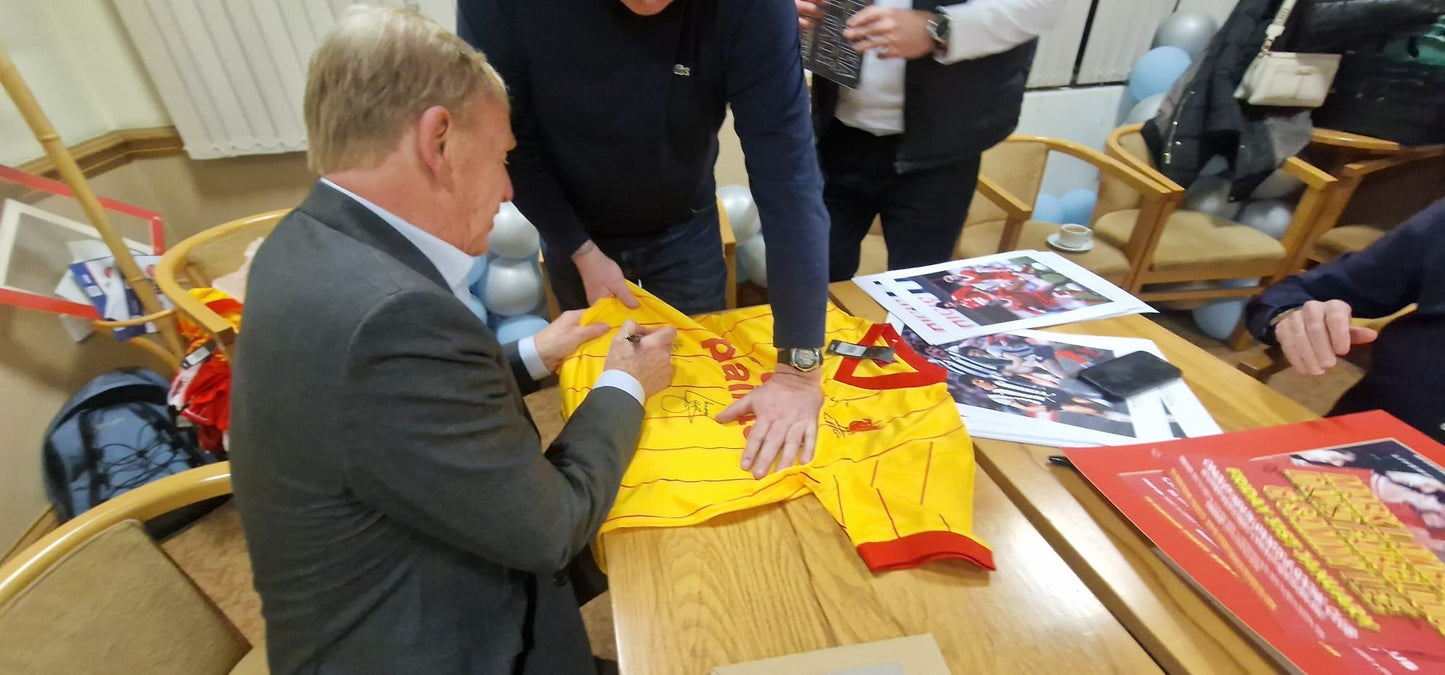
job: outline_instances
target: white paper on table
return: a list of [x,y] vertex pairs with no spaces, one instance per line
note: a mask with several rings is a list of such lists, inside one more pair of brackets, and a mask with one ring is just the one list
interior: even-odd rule
[[[1017,251],[857,277],[853,281],[891,314],[896,315],[930,344],[946,344],[970,337],[1136,313],[1154,312],[1151,307],[1117,286],[1056,253],[1041,251]],[[1062,287],[1074,292],[1071,297],[1058,298],[1044,292]],[[1047,283],[1034,271],[1063,276],[1063,281]],[[939,304],[985,302],[981,307],[940,307]],[[941,277],[947,273],[967,279],[944,282]],[[1017,317],[992,322],[987,315]],[[1039,309],[1038,303],[1058,305],[1051,309]]]
[[[1123,402],[1107,402],[1108,412],[1123,413],[1127,418],[1129,434],[1118,428],[1124,419],[1100,424],[1108,429],[1087,426],[1093,420],[1076,414],[1069,417],[1072,421],[1037,419],[1032,413],[1007,412],[961,403],[957,404],[972,436],[1056,446],[1081,445],[1119,445],[1172,439],[1177,435],[1171,425],[1171,417],[1183,434],[1193,436],[1219,433],[1219,427],[1184,382],[1180,381],[1131,397]],[[1090,358],[1102,360],[1138,351],[1147,351],[1164,358],[1157,345],[1148,339],[1061,334],[1020,329],[1006,335],[1046,342],[1050,347],[1069,346],[1089,348],[1102,353]],[[977,336],[958,343],[925,346],[924,350],[940,350],[969,359],[965,349],[990,349],[982,343],[992,343],[996,349],[999,338]],[[1081,390],[1096,391],[1067,373],[1059,388],[1038,384],[1033,385],[1077,395]],[[972,366],[943,365],[957,376],[960,370],[972,370],[965,377],[984,372],[984,362],[974,357]],[[898,318],[890,316],[889,322],[903,334],[911,333]],[[1020,379],[999,371],[1000,379],[1007,381]],[[905,341],[917,338],[915,334],[905,336]],[[990,380],[989,376],[979,374],[979,379]],[[1055,352],[1055,362],[1064,365]],[[1097,403],[1103,399],[1086,396]],[[925,358],[935,359],[925,352]]]

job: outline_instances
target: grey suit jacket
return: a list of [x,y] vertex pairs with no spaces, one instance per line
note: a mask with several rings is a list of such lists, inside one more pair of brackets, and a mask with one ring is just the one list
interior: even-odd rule
[[574,599],[558,572],[594,538],[615,497],[621,476],[637,444],[643,408],[625,392],[607,387],[591,393],[544,456],[518,384],[532,385],[520,360],[448,290],[436,268],[402,235],[357,202],[319,182],[305,202],[279,224],[254,258],[234,370],[231,452],[236,503],[241,513],[266,621],[269,662],[273,673],[424,673],[583,672],[593,667]]

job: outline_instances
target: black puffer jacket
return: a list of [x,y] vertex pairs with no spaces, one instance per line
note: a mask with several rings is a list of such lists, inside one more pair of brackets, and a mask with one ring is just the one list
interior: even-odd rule
[[1299,51],[1339,53],[1353,49],[1362,44],[1390,38],[1400,33],[1433,23],[1441,14],[1445,14],[1445,0],[1301,0],[1297,6],[1298,21],[1295,36],[1292,41],[1293,48]]
[[[1232,181],[1234,199],[1245,199],[1269,174],[1308,143],[1311,129],[1309,110],[1274,107],[1258,107],[1240,103],[1233,95],[1263,41],[1266,32],[1283,0],[1240,0],[1205,52],[1172,89],[1155,120],[1144,125],[1142,134],[1161,173],[1183,186],[1191,185],[1206,162],[1220,154],[1231,163],[1224,177]],[[1285,51],[1341,52],[1404,30],[1432,23],[1445,9],[1445,0],[1299,0],[1275,49]]]
[[[1301,150],[1308,141],[1310,127],[1308,113],[1280,108],[1258,108],[1240,103],[1233,95],[1263,41],[1264,34],[1283,0],[1241,0],[1198,61],[1174,85],[1155,120],[1144,125],[1142,133],[1157,167],[1167,178],[1187,187],[1193,183],[1205,163],[1218,154],[1228,159],[1231,168],[1223,175],[1234,183],[1234,198],[1244,198],[1288,157]],[[1266,123],[1270,114],[1284,117],[1273,124]],[[1290,139],[1287,143],[1276,142],[1275,134]]]

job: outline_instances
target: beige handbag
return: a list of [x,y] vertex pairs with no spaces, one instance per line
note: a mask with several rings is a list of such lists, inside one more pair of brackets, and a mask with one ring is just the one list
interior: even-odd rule
[[1279,11],[1266,31],[1266,36],[1260,52],[1249,65],[1235,93],[1236,98],[1255,106],[1305,107],[1310,108],[1319,107],[1326,100],[1342,56],[1335,54],[1272,52],[1273,43],[1284,33],[1286,22],[1297,0],[1284,0]]

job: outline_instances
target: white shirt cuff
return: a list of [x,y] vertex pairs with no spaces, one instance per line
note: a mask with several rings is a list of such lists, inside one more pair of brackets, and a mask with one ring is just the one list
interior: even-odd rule
[[528,336],[518,341],[517,344],[520,357],[525,365],[529,374],[534,381],[539,381],[551,375],[551,371],[546,367],[535,346],[534,336]]
[[974,0],[967,3],[942,6],[938,9],[950,17],[948,53],[934,57],[941,63],[950,64],[960,61],[980,58],[1009,50],[1034,38],[1053,27],[1062,15],[1067,0]]
[[604,370],[598,377],[594,385],[594,390],[606,387],[618,388],[632,396],[640,404],[645,405],[645,392],[639,381],[629,374],[620,370]]

